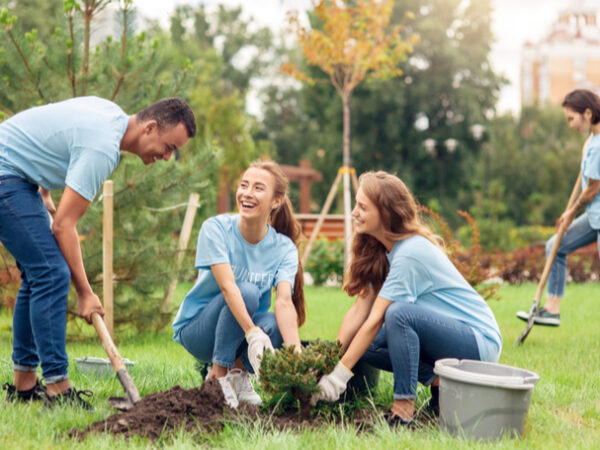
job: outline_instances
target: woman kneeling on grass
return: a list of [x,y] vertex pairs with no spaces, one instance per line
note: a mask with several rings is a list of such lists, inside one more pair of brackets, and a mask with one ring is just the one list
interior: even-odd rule
[[[297,244],[301,234],[300,224],[295,220],[288,196],[288,180],[278,165],[274,162],[260,161],[252,164],[242,175],[235,197],[239,213],[234,215],[223,214],[207,219],[203,224],[199,233],[195,266],[199,271],[195,285],[185,298],[174,321],[174,340],[180,343],[198,360],[213,363],[207,379],[215,378],[219,380],[229,406],[237,407],[239,400],[259,405],[261,400],[251,384],[249,371],[258,373],[261,356],[266,348],[280,347],[283,343],[300,347],[298,328],[305,320],[302,268],[299,263]],[[275,313],[269,312],[272,288],[276,288]]]
[[[360,359],[380,369],[394,372],[394,404],[385,417],[391,425],[411,425],[418,381],[425,385],[439,384],[433,369],[436,360],[448,357],[496,362],[500,354],[502,339],[493,313],[482,297],[472,288],[450,261],[430,230],[421,222],[415,200],[403,182],[395,176],[380,171],[364,173],[360,178],[355,207],[352,214],[355,222],[355,234],[352,246],[352,260],[344,289],[350,296],[359,295],[345,316],[337,336],[346,350],[342,359],[331,373],[322,377],[319,383],[321,392],[313,397],[313,404],[318,400],[336,401],[353,375],[350,370]],[[438,387],[432,389],[431,413],[435,413]]]

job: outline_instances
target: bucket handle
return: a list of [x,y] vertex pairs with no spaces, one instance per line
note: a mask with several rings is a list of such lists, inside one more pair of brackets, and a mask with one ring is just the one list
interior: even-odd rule
[[515,376],[500,376],[485,374],[475,374],[450,366],[438,365],[437,362],[433,372],[438,375],[459,381],[485,385],[494,385],[517,389],[524,389],[533,388],[539,379],[539,376],[529,376],[525,377]]

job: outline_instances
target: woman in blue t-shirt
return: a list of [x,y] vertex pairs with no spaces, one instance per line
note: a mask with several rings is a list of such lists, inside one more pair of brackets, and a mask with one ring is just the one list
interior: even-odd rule
[[[590,135],[584,146],[581,164],[582,190],[574,204],[562,214],[557,223],[557,227],[564,221],[569,228],[565,231],[548,277],[546,304],[534,314],[533,324],[556,326],[560,326],[560,303],[565,291],[567,268],[567,255],[582,247],[597,241],[600,249],[600,197],[599,193],[600,189],[600,98],[594,93],[588,90],[574,90],[565,97],[562,104],[565,116],[570,128],[578,132]],[[554,235],[546,244],[546,255],[550,254],[556,238]],[[529,313],[525,311],[519,311],[516,316],[526,322],[529,318]],[[585,212],[575,219],[576,214],[585,207]]]
[[[252,164],[241,177],[235,196],[238,214],[232,215],[223,214],[207,219],[203,224],[199,233],[196,260],[198,275],[195,285],[185,298],[178,312],[173,325],[175,339],[200,361],[213,363],[207,378],[217,378],[223,389],[227,403],[236,408],[240,400],[260,405],[261,400],[253,388],[248,370],[258,374],[262,352],[267,348],[279,347],[283,344],[301,347],[297,328],[305,321],[302,267],[299,263],[297,245],[301,235],[301,226],[294,217],[288,194],[288,180],[278,165],[270,161],[260,161]],[[269,312],[272,288],[276,288],[275,313]]]
[[[492,311],[483,299],[466,281],[450,261],[430,230],[421,222],[415,200],[403,182],[396,176],[381,171],[364,173],[360,178],[353,215],[355,226],[351,264],[343,289],[351,296],[357,295],[356,301],[345,316],[337,336],[346,351],[333,371],[320,379],[321,392],[313,397],[313,403],[319,400],[336,401],[353,374],[350,370],[360,359],[381,369],[394,373],[394,404],[386,416],[391,425],[408,425],[412,423],[417,382],[427,385],[438,385],[433,369],[436,360],[448,357],[496,362],[501,351],[502,339]],[[433,387],[430,411],[436,414],[437,388]]]

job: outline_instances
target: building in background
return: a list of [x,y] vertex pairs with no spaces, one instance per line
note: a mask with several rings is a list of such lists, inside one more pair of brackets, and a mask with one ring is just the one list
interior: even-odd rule
[[542,104],[560,104],[567,93],[576,88],[590,89],[600,94],[600,27],[598,23],[598,15],[600,4],[599,0],[571,0],[568,6],[560,12],[558,20],[553,24],[549,33],[537,43],[524,43],[521,64],[521,104],[526,105],[535,103]]

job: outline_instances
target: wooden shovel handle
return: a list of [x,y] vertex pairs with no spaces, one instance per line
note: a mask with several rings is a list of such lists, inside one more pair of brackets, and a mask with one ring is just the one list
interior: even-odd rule
[[[567,229],[566,225],[563,221],[558,228],[553,246],[545,264],[538,286],[535,296],[535,300],[539,303],[553,263],[563,236]],[[574,204],[578,197],[581,186],[582,178],[582,174],[580,172],[574,186],[567,205],[566,210],[570,209]]]
[[91,317],[94,326],[105,350],[113,367],[116,372],[126,367],[116,347],[100,314],[96,312],[93,312]]

